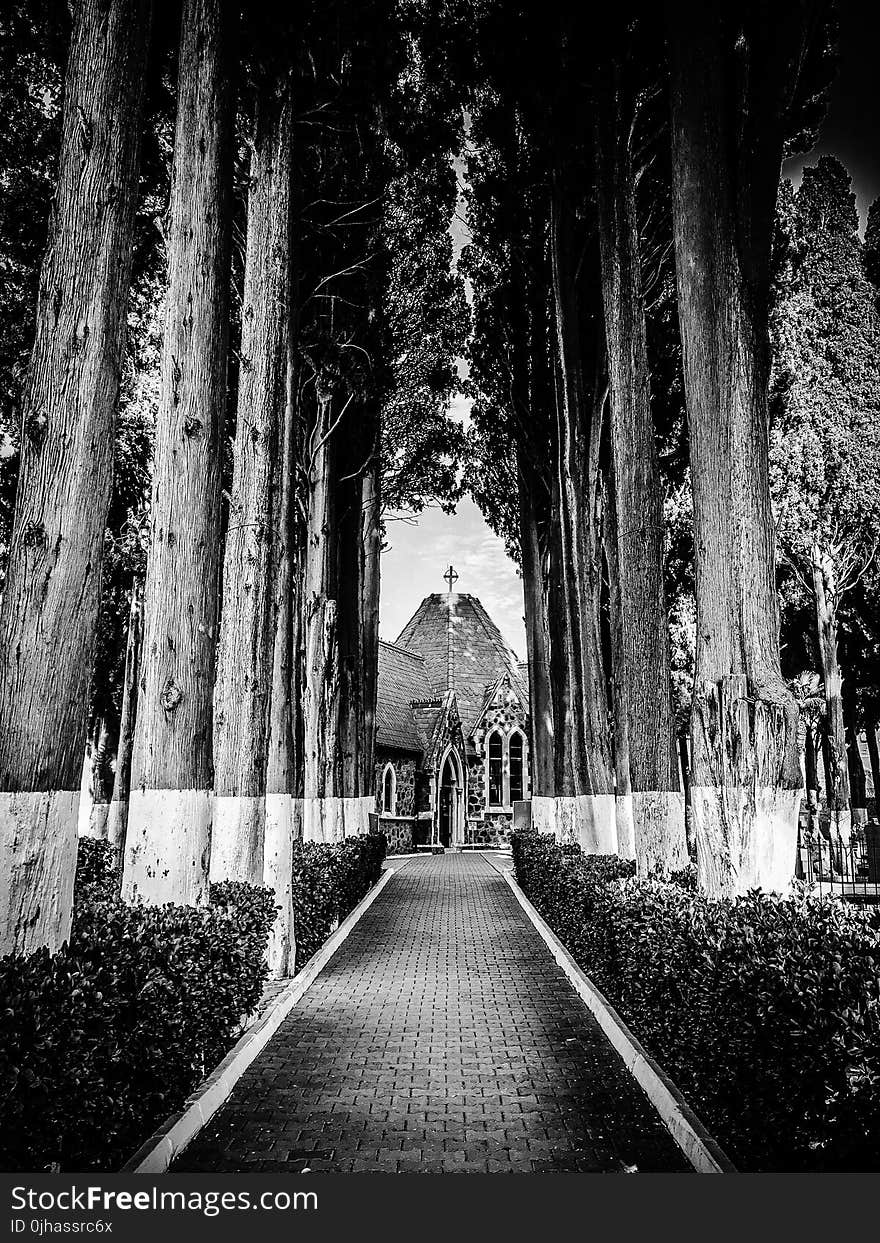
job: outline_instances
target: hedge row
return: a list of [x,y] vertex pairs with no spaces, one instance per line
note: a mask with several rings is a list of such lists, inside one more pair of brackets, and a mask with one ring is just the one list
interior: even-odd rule
[[783,900],[756,892],[732,901],[710,901],[694,891],[689,873],[678,884],[634,879],[631,866],[614,857],[572,856],[544,836],[515,834],[512,841],[517,879],[532,902],[694,1107],[742,1170],[864,1170],[880,1168],[880,917],[832,899],[818,899],[803,893]]
[[336,927],[357,905],[379,879],[386,852],[386,840],[383,834],[372,833],[347,839],[339,844],[296,843],[293,856],[294,928],[296,941],[296,970],[301,969],[326,940]]
[[[118,900],[118,876],[107,844],[85,839],[80,843],[73,927],[69,944],[52,957],[44,950],[26,957],[0,958],[0,1167],[7,1170],[116,1169],[224,1056],[240,1032],[243,1017],[256,1008],[266,979],[265,951],[275,910],[271,890],[230,882],[211,886],[209,907],[129,907]],[[385,840],[377,834],[332,846],[300,845],[295,852],[297,963],[300,967],[380,876]]]

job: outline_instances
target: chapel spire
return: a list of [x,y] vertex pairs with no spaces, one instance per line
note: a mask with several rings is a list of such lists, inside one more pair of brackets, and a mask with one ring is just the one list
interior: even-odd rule
[[451,691],[454,686],[454,654],[453,631],[453,584],[460,578],[451,563],[443,577],[448,584],[446,634],[447,657],[446,664],[446,690]]

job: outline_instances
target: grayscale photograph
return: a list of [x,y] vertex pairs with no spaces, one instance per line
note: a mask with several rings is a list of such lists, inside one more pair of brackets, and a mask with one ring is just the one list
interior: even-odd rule
[[[290,1238],[294,1219],[366,1210],[373,1175],[484,1175],[483,1180],[395,1180],[416,1219],[452,1214],[457,1194],[512,1206],[518,1175],[556,1176],[562,1198],[598,1175],[880,1173],[880,42],[868,0],[625,0],[597,7],[541,0],[4,0],[0,8],[0,1170],[10,1175],[12,1235],[67,1231],[195,1239],[247,1208],[254,1239]],[[647,1203],[668,1184],[592,1179],[610,1193]]]

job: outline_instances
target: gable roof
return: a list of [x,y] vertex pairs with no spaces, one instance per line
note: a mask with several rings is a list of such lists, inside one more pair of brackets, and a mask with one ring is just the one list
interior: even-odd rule
[[[377,744],[418,754],[426,749],[427,740],[411,706],[414,701],[432,700],[432,693],[424,660],[420,655],[380,639],[379,648],[376,724]],[[440,705],[436,705],[432,712],[439,713]]]
[[509,694],[518,705],[525,717],[529,711],[529,703],[526,690],[525,697],[523,684],[512,676],[509,672],[505,672],[495,683],[488,686],[478,718],[474,723],[472,733],[477,735],[481,730],[485,731],[485,718],[489,710],[494,706],[511,703],[508,694],[503,691],[505,687],[509,688]]
[[434,593],[425,598],[398,638],[396,646],[422,657],[432,694],[436,697],[445,695],[447,675],[447,624],[451,603],[453,659],[453,683],[464,736],[469,738],[481,715],[487,696],[504,674],[509,674],[524,704],[528,706],[528,691],[521,678],[518,659],[486,612],[478,598],[465,593],[442,594]]

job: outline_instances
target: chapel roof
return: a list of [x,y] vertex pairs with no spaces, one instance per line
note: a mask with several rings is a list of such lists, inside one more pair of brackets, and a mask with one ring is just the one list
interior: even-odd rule
[[434,593],[425,598],[396,641],[396,647],[421,657],[433,697],[442,697],[447,689],[447,622],[452,606],[453,684],[465,738],[469,737],[481,716],[486,699],[502,676],[508,673],[524,707],[528,711],[528,685],[521,673],[520,663],[477,597],[464,593]]
[[440,710],[440,702],[423,714],[415,714],[412,704],[430,702],[433,697],[424,659],[417,653],[380,639],[379,654],[376,721],[377,725],[376,739],[379,745],[415,753],[424,753],[427,743],[425,728],[431,715],[436,716]]

